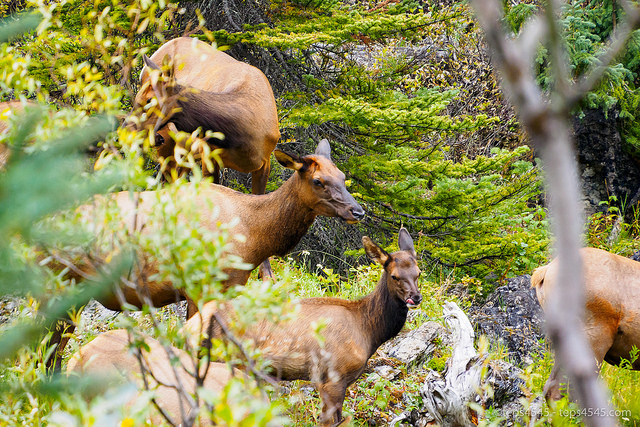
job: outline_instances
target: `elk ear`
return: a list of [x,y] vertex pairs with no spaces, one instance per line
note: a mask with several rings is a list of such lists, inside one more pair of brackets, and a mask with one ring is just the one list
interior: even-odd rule
[[149,68],[154,70],[158,70],[162,69],[145,54],[143,54],[143,60],[145,65]]
[[282,151],[276,149],[274,151],[274,155],[277,161],[284,167],[295,170],[299,170],[303,168],[305,164],[302,159],[295,155],[286,153]]
[[374,261],[384,266],[389,258],[389,254],[385,250],[381,248],[368,237],[363,235],[362,241],[365,251],[368,257]]
[[327,139],[322,139],[319,143],[315,151],[315,155],[322,156],[326,158],[331,159],[331,150],[330,145]]
[[410,252],[415,258],[416,254],[413,240],[408,231],[403,227],[399,231],[398,239],[399,249],[405,251]]

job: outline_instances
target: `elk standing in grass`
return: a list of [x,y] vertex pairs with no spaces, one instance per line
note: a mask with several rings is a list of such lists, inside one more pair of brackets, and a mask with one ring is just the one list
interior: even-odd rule
[[[633,346],[640,348],[640,263],[624,257],[594,248],[582,248],[581,253],[584,266],[585,288],[585,330],[599,369],[603,361],[616,365],[623,359],[629,360]],[[536,291],[537,297],[544,309],[550,290],[556,286],[560,260],[555,258],[550,264],[536,269],[532,275],[531,282]],[[560,382],[566,382],[556,363],[544,388],[546,400],[557,400],[561,398]],[[633,362],[633,369],[640,370],[640,359]]]
[[[300,157],[277,150],[274,155],[282,165],[295,171],[291,177],[276,191],[263,195],[244,194],[216,184],[205,184],[198,193],[195,202],[202,215],[201,227],[213,230],[218,222],[229,222],[237,217],[238,222],[233,231],[246,237],[245,241],[234,244],[232,253],[238,256],[255,268],[272,255],[284,255],[297,245],[314,221],[316,216],[339,217],[350,223],[355,223],[364,217],[364,211],[347,190],[345,183],[345,176],[330,159],[330,146],[326,140],[321,140],[314,154]],[[143,271],[136,271],[137,287],[122,286],[122,294],[127,303],[140,307],[145,303],[140,295],[145,295],[154,306],[159,307],[184,299],[189,301],[188,314],[190,318],[198,309],[182,290],[175,289],[172,283],[147,280],[156,274],[158,265],[141,253],[138,265],[142,266]],[[113,195],[126,225],[134,231],[149,233],[154,231],[146,223],[147,214],[155,208],[156,196],[153,192],[130,193],[125,191]],[[250,276],[249,270],[230,270],[223,286],[244,285]],[[98,300],[111,310],[120,310],[121,304],[120,299],[113,294]],[[52,343],[59,343],[58,354],[64,346],[60,336],[62,327],[54,332]],[[80,207],[90,217],[93,211],[91,205]],[[210,211],[210,204],[220,210],[215,219]],[[90,266],[84,266],[71,271],[69,275],[73,277],[75,271],[81,269],[87,270]],[[73,332],[73,326],[67,326],[67,332]]]
[[[172,105],[166,107],[157,132],[163,141],[156,151],[160,158],[173,158],[176,144],[167,131],[172,127],[178,130],[191,133],[199,127],[224,134],[223,140],[213,138],[208,141],[213,148],[222,148],[221,159],[225,167],[252,174],[252,194],[264,194],[271,166],[270,157],[280,136],[276,104],[272,89],[266,77],[259,69],[234,59],[211,45],[194,38],[180,37],[165,43],[150,58],[144,57],[146,67],[141,72],[141,89],[135,99],[135,106],[144,106],[154,97],[158,98],[175,99],[177,110],[172,113]],[[160,71],[160,64],[171,62],[171,75],[159,80],[151,74]],[[215,183],[219,183],[219,166],[214,162],[213,178]],[[157,99],[161,103],[166,99]]]
[[[401,228],[398,240],[400,251],[389,254],[367,237],[363,237],[363,245],[368,256],[384,267],[383,274],[374,291],[360,300],[352,301],[335,298],[314,298],[304,299],[299,302],[299,313],[288,323],[275,325],[266,321],[255,325],[247,335],[262,352],[262,356],[269,361],[275,377],[282,380],[311,380],[315,385],[323,402],[323,407],[320,421],[323,426],[330,425],[333,419],[337,425],[342,421],[342,408],[347,387],[357,380],[364,370],[367,362],[381,344],[397,335],[405,324],[409,307],[417,306],[422,300],[418,287],[419,272],[413,241],[406,229]],[[219,330],[211,318],[225,317],[218,310],[216,301],[205,305],[202,312],[187,322],[188,333],[200,336],[203,318],[211,335],[216,336]],[[314,325],[324,324],[320,333],[324,338],[319,342],[314,332]]]

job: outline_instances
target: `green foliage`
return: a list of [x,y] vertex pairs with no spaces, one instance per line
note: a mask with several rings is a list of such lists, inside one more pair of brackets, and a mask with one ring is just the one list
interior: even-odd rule
[[625,256],[630,256],[637,248],[637,242],[640,237],[640,220],[639,213],[637,208],[633,208],[631,221],[626,223],[621,215],[626,211],[625,201],[620,201],[614,196],[608,201],[604,201],[600,203],[601,206],[606,207],[606,211],[597,212],[588,218],[586,237],[587,245],[605,250]]
[[[200,211],[192,203],[199,184],[182,182],[157,193],[157,209],[149,215],[149,226],[159,233],[135,233],[123,224],[124,219],[109,197],[94,197],[92,215],[83,215],[84,209],[72,210],[79,204],[88,202],[94,193],[120,188],[131,189],[158,185],[143,168],[143,159],[151,144],[143,131],[138,133],[121,128],[114,132],[114,121],[90,116],[86,113],[119,112],[128,96],[121,83],[135,65],[134,56],[149,48],[128,42],[149,29],[164,31],[168,15],[158,9],[167,6],[157,2],[102,2],[96,12],[94,1],[42,4],[39,9],[45,19],[36,32],[0,45],[0,97],[34,96],[41,100],[63,99],[78,108],[53,111],[28,102],[23,115],[16,109],[0,118],[9,123],[10,132],[0,135],[1,150],[8,146],[11,156],[0,174],[0,294],[17,294],[22,311],[15,320],[0,326],[0,373],[2,377],[0,419],[32,425],[144,424],[150,412],[153,389],[143,395],[143,405],[125,406],[136,390],[86,376],[86,385],[66,376],[49,377],[40,361],[46,348],[38,345],[46,328],[69,311],[83,306],[91,297],[98,297],[129,275],[146,256],[161,262],[156,279],[170,281],[198,298],[223,298],[219,281],[225,277],[224,268],[243,266],[239,260],[226,256],[232,237],[229,232],[233,224],[221,224],[216,233],[203,232],[196,221],[184,221],[185,215],[194,220]],[[285,425],[277,397],[270,403],[252,379],[235,378],[220,395],[198,390],[200,405],[214,408],[213,419],[223,425]],[[158,321],[154,316],[143,316],[141,324],[127,313],[119,323],[134,335],[145,329],[166,345],[187,343],[174,323]],[[250,300],[243,312],[255,322],[255,311],[277,313],[284,294],[279,286],[264,288],[259,289],[249,286],[239,291],[238,301]],[[84,148],[100,140],[106,149],[91,172]],[[6,38],[33,24],[29,16],[24,25],[19,21],[1,35]],[[221,350],[223,360],[233,360],[239,349],[232,346]],[[67,277],[69,270],[82,272],[83,284]],[[144,312],[155,315],[157,311],[147,306]],[[257,294],[243,298],[243,291]],[[196,364],[199,351],[192,351]]]
[[374,12],[366,12],[359,10],[351,10],[341,7],[331,14],[318,14],[300,13],[296,10],[290,10],[288,15],[282,17],[276,26],[271,27],[266,25],[252,26],[245,26],[245,31],[237,33],[229,33],[223,30],[216,31],[212,33],[217,41],[223,45],[231,44],[239,42],[266,47],[277,47],[281,49],[308,49],[312,47],[322,48],[324,46],[333,48],[365,37],[372,40],[379,40],[390,36],[406,38],[410,40],[415,39],[417,29],[443,19],[443,16],[437,13],[415,14],[404,13],[396,14],[381,14]]
[[[471,25],[466,8],[457,6],[423,14],[396,10],[381,16],[355,10],[345,14],[327,14],[312,21],[292,13],[282,16],[275,27],[253,28],[228,36],[216,32],[224,44],[239,41],[265,46],[310,49],[321,72],[307,77],[308,92],[298,90],[283,94],[286,107],[280,124],[294,135],[306,129],[340,129],[348,136],[337,147],[338,155],[348,159],[338,165],[349,171],[350,191],[367,203],[367,210],[378,230],[397,230],[400,224],[408,224],[411,231],[421,236],[417,248],[424,259],[455,269],[456,276],[468,274],[483,278],[492,271],[499,276],[528,271],[543,260],[548,240],[543,212],[531,203],[541,192],[537,170],[528,160],[530,154],[527,149],[486,151],[480,155],[475,151],[470,157],[447,143],[453,140],[471,140],[483,134],[498,134],[509,127],[490,105],[498,97],[492,77],[481,70],[480,58],[469,61],[453,59],[436,63],[397,52],[411,51],[413,42],[449,37],[450,28],[461,29],[451,38],[457,38],[455,44],[473,45],[479,38],[477,33],[468,31]],[[365,43],[375,40],[386,45],[376,53],[372,63],[358,63],[345,54],[346,47],[359,33],[366,37]],[[454,116],[449,112],[466,101],[475,105]],[[390,34],[397,38],[399,26],[405,28],[401,43],[389,43]]]
[[[580,78],[590,69],[599,64],[598,57],[605,50],[607,41],[614,31],[614,25],[620,25],[625,19],[625,12],[620,4],[611,0],[600,1],[580,0],[572,0],[565,5],[560,23],[564,31],[565,48],[568,54],[571,76],[576,80]],[[640,154],[640,126],[637,119],[640,103],[640,90],[638,86],[640,69],[640,31],[635,31],[627,44],[626,48],[610,66],[600,84],[584,100],[581,108],[601,108],[607,111],[614,107],[619,111],[622,124],[622,136],[628,150],[637,158]],[[544,89],[548,89],[554,83],[547,60],[548,52],[542,47],[538,55],[538,81]],[[534,9],[532,5],[518,4],[507,8],[507,21],[513,24],[512,28],[516,31],[521,28],[524,10],[528,16]]]

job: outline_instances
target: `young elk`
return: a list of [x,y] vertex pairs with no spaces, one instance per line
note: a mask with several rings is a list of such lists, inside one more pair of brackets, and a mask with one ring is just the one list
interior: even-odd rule
[[[197,407],[191,398],[199,386],[214,392],[220,392],[233,375],[240,375],[239,371],[232,373],[226,364],[214,362],[200,367],[200,375],[204,379],[200,386],[194,376],[194,359],[184,351],[171,347],[166,349],[156,340],[148,337],[144,338],[145,345],[140,347],[140,360],[130,348],[129,336],[125,329],[109,331],[101,334],[92,341],[82,347],[72,356],[67,366],[67,372],[74,372],[80,375],[87,373],[113,380],[135,381],[142,392],[145,388],[145,378],[149,389],[154,390],[157,406],[173,421],[173,425],[178,425],[180,420],[191,420],[190,426],[196,420],[198,425],[211,425],[206,419],[197,417]],[[159,412],[153,412],[152,423],[157,424],[163,423],[163,418]],[[176,364],[171,362],[175,358],[180,362]]]
[[[256,267],[273,255],[283,256],[296,246],[312,224],[316,216],[340,217],[349,223],[355,223],[364,217],[364,211],[347,190],[345,184],[345,176],[330,159],[330,146],[326,140],[322,140],[313,155],[300,157],[277,150],[274,155],[282,165],[296,172],[276,191],[263,195],[244,194],[216,184],[201,188],[195,203],[201,211],[203,220],[200,226],[204,228],[214,230],[218,221],[225,223],[237,218],[238,222],[232,232],[246,236],[246,241],[234,243],[233,252],[246,262]],[[176,290],[171,283],[147,280],[157,272],[157,265],[144,254],[139,254],[141,271],[137,271],[137,288],[122,286],[122,293],[127,303],[140,307],[143,303],[141,293],[147,296],[155,307],[159,307],[184,299],[189,300],[188,317],[192,316],[198,309],[182,290]],[[152,192],[130,193],[125,191],[113,195],[128,227],[147,233],[154,232],[146,223],[146,216],[154,207],[156,197]],[[244,285],[249,278],[250,270],[230,270],[223,286]],[[65,340],[60,341],[63,328],[72,333],[74,326],[57,327],[51,341],[52,345],[59,343],[58,354],[63,349]],[[118,298],[113,294],[98,300],[109,309],[119,310],[121,306]],[[219,214],[215,219],[209,211],[211,205],[219,209]],[[80,208],[87,215],[92,215],[92,207],[88,205]],[[90,266],[80,266],[81,271],[88,270]],[[92,257],[99,260],[100,253]]]
[[[357,380],[364,370],[367,362],[381,344],[397,335],[405,323],[409,307],[416,307],[422,300],[417,283],[419,274],[413,242],[407,230],[402,227],[398,240],[400,251],[389,254],[365,236],[362,240],[367,255],[384,267],[383,274],[374,291],[360,300],[351,301],[334,298],[311,298],[301,300],[299,314],[289,323],[274,325],[265,321],[255,325],[247,335],[270,363],[273,375],[280,380],[311,380],[315,385],[324,404],[319,422],[324,426],[331,425],[332,418],[338,425],[342,419],[342,408],[347,387]],[[205,305],[201,314],[188,321],[186,327],[189,334],[198,334],[202,331],[201,319],[212,323],[213,313],[219,312],[214,302]],[[325,324],[322,344],[314,334],[314,325]],[[219,328],[209,322],[213,336],[217,335]]]
[[[585,330],[599,369],[603,360],[616,366],[623,359],[629,360],[633,345],[640,348],[640,263],[624,257],[594,248],[582,248],[581,254],[584,267],[585,289]],[[536,269],[532,274],[531,282],[540,303],[544,309],[549,290],[556,286],[560,261],[556,259],[549,264]],[[544,389],[547,400],[557,400],[561,398],[560,384],[566,381],[560,371],[556,362]],[[640,360],[633,362],[633,369],[640,370]]]
[[[264,194],[270,170],[270,157],[280,137],[279,125],[274,94],[266,77],[259,69],[234,59],[211,45],[193,38],[181,37],[166,42],[149,59],[144,55],[145,66],[141,74],[141,89],[135,99],[135,106],[144,106],[155,96],[161,103],[174,98],[176,110],[172,115],[170,106],[166,106],[157,133],[163,141],[157,150],[159,158],[173,158],[176,143],[169,135],[169,128],[191,133],[199,127],[224,134],[224,140],[211,139],[207,142],[215,148],[222,148],[221,158],[224,166],[246,173],[252,173],[252,194]],[[159,81],[151,74],[159,72],[161,64],[168,60],[172,65],[171,76],[164,79],[170,82]],[[219,168],[214,161],[214,182],[219,183]]]

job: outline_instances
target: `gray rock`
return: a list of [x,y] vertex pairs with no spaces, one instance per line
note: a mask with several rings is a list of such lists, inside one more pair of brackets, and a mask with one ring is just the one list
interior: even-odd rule
[[487,299],[481,307],[473,307],[469,316],[477,335],[483,334],[488,336],[490,340],[502,342],[507,348],[511,359],[518,365],[531,363],[534,359],[530,356],[535,353],[540,354],[544,353],[544,314],[537,300],[534,290],[530,288],[530,275],[522,275],[508,280],[507,285],[497,288]]
[[[613,109],[606,113],[601,109],[585,110],[581,117],[574,120],[574,134],[576,142],[577,158],[581,176],[581,180],[587,215],[599,211],[606,210],[607,205],[600,205],[600,201],[608,201],[610,196],[616,196],[619,204],[626,199],[628,208],[633,206],[631,202],[639,196],[638,191],[640,187],[640,168],[632,156],[624,148],[620,134],[617,110]],[[628,220],[632,209],[627,209],[626,215]]]
[[409,369],[418,367],[428,359],[436,348],[446,335],[444,327],[439,323],[432,321],[427,321],[418,328],[405,334],[400,335],[384,344],[381,348],[381,352],[387,356],[395,358],[406,364]]
[[398,377],[398,376],[401,372],[400,370],[387,365],[380,365],[382,366],[377,366],[373,368],[374,372],[376,373],[382,378],[386,379],[390,381],[393,380]]
[[488,363],[487,376],[483,379],[483,383],[491,385],[494,397],[485,402],[485,406],[491,406],[495,408],[503,408],[514,402],[518,402],[519,398],[524,397],[522,388],[526,384],[521,377],[522,373],[521,369],[503,360],[493,360]]

